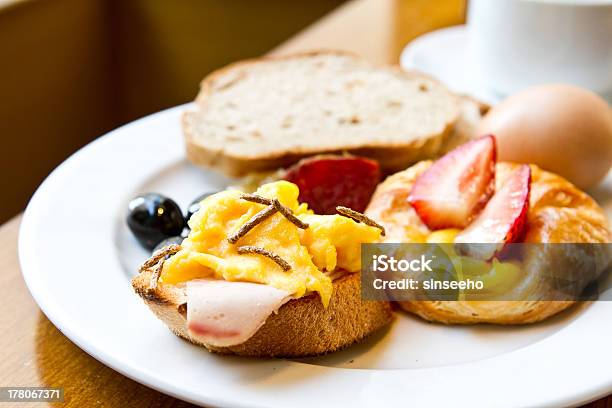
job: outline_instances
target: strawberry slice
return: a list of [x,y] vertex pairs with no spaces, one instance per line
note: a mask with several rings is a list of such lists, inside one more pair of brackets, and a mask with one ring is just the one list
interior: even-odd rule
[[417,179],[408,198],[409,201],[423,222],[432,230],[447,228],[464,228],[484,206],[493,193],[495,179],[496,145],[495,139],[491,134],[461,145],[436,161],[424,172]]
[[374,191],[381,179],[381,173],[378,162],[363,157],[332,155],[325,155],[304,159],[287,170],[283,178],[298,185],[300,191],[299,202],[305,202],[317,214],[336,214],[336,206],[343,206],[348,207],[356,211],[363,212],[367,206]]
[[[529,165],[521,165],[509,175],[499,190],[494,195],[471,225],[456,236],[455,243],[460,244],[459,248],[462,253],[481,259],[490,259],[508,243],[520,242],[524,236],[529,202],[531,179],[531,170]],[[465,245],[483,243],[492,245]]]

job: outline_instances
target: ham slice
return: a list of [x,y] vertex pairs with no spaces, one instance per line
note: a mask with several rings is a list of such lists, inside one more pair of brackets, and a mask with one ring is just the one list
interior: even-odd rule
[[189,334],[196,340],[218,347],[223,347],[241,344],[254,335],[272,313],[276,313],[282,305],[291,299],[291,294],[287,292],[268,285],[243,282],[232,282],[221,280],[193,280],[187,282],[186,288],[187,300],[187,323]]

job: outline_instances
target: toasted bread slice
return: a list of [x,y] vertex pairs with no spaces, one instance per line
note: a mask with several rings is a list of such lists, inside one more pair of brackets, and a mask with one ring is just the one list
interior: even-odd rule
[[301,357],[319,355],[339,350],[360,340],[389,323],[393,316],[390,304],[386,302],[365,301],[361,299],[359,273],[349,274],[334,281],[334,290],[330,303],[327,308],[323,306],[318,295],[314,294],[290,301],[282,306],[277,313],[269,316],[265,323],[252,337],[242,344],[228,347],[215,347],[197,341],[189,335],[186,322],[186,298],[184,287],[171,285],[161,285],[150,291],[149,284],[152,272],[146,270],[132,280],[133,287],[153,312],[177,335],[216,353],[260,357]]
[[211,167],[233,176],[285,167],[306,156],[346,151],[378,160],[384,172],[399,171],[418,160],[436,156],[460,115],[460,99],[434,79],[418,73],[403,71],[396,67],[379,67],[353,55],[337,52],[314,52],[283,57],[270,57],[236,63],[213,73],[204,79],[196,103],[196,109],[185,113],[183,123],[188,158],[197,165]]
[[484,135],[477,134],[477,128],[482,118],[490,109],[489,105],[470,96],[462,95],[459,100],[460,115],[454,125],[451,133],[444,143],[439,153],[441,155],[450,151],[462,144],[466,143],[470,140]]

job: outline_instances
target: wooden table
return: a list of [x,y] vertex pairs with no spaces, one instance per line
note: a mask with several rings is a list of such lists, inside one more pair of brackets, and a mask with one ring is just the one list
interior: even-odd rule
[[[40,311],[29,294],[21,276],[17,254],[17,239],[21,216],[17,216],[0,228],[0,324],[4,332],[0,338],[0,386],[57,386],[65,388],[65,403],[56,405],[72,407],[107,406],[187,407],[192,405],[154,391],[119,374],[95,360],[70,342]],[[335,11],[272,52],[277,54],[322,47],[353,51],[374,61],[384,63],[395,63],[404,44],[414,37],[436,28],[461,23],[464,17],[464,0],[355,0]],[[612,408],[612,396],[588,405],[599,408]],[[48,404],[23,403],[23,407],[44,406]]]

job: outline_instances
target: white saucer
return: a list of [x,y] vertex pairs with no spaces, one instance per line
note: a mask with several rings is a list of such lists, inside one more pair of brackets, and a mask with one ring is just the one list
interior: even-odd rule
[[[458,25],[433,31],[419,37],[406,45],[400,56],[400,64],[402,68],[420,71],[436,78],[446,85],[452,90],[458,93],[470,95],[486,103],[494,104],[504,99],[507,95],[498,93],[485,86],[479,78],[479,69],[470,54],[467,25]],[[612,94],[600,94],[600,96],[612,104]]]
[[467,28],[464,24],[434,31],[421,36],[411,42],[403,49],[400,59],[401,68],[421,71],[436,78],[445,84],[453,91],[473,96],[482,101],[493,104],[503,99],[505,95],[498,94],[484,86],[478,79],[478,69],[470,55],[468,44]]

